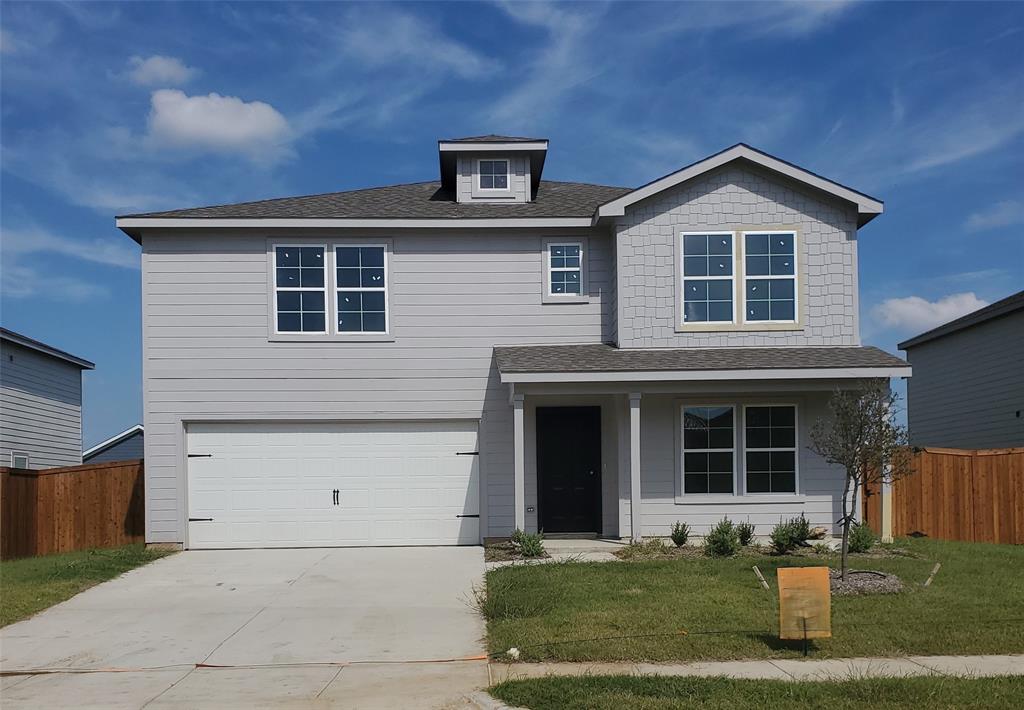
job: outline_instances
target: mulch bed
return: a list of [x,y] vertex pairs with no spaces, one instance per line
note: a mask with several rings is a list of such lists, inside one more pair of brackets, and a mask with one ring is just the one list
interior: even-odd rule
[[832,595],[841,596],[883,594],[894,594],[903,591],[903,584],[897,576],[882,572],[870,570],[847,570],[847,580],[841,581],[841,572],[837,570],[830,570],[830,579]]

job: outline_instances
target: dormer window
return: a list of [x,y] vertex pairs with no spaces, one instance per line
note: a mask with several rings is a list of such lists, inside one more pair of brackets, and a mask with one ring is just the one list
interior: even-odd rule
[[478,160],[479,190],[498,190],[505,191],[509,189],[509,160],[489,160]]

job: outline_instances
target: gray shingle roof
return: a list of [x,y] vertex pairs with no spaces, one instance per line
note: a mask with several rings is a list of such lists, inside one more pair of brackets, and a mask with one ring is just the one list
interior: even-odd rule
[[856,368],[882,368],[909,367],[905,361],[874,347],[712,348],[627,350],[604,344],[581,344],[550,346],[499,346],[494,348],[496,363],[501,373],[563,373],[781,369]]
[[591,217],[599,205],[627,193],[631,189],[581,183],[542,181],[532,202],[512,204],[456,204],[451,193],[442,189],[439,180],[316,195],[273,199],[251,202],[127,215],[122,217],[256,219],[278,218],[363,219],[499,219],[507,218]]
[[904,350],[959,331],[987,321],[996,318],[1024,309],[1024,290],[947,323],[900,343],[897,347]]

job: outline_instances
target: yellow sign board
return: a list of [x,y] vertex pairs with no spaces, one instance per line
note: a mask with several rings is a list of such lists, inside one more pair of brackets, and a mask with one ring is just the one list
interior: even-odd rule
[[831,637],[830,602],[830,583],[828,567],[796,567],[794,568],[778,568],[777,573],[779,591],[780,623],[780,639],[810,639]]

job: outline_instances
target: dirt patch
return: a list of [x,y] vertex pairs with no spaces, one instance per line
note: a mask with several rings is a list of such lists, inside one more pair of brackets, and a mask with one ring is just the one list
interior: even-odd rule
[[831,590],[834,595],[839,596],[882,594],[894,594],[903,591],[903,584],[897,576],[882,572],[870,570],[848,570],[846,581],[841,581],[841,572],[837,570],[830,570],[830,576]]
[[525,557],[519,553],[518,548],[508,541],[489,544],[485,546],[485,562],[492,562],[519,561],[526,560],[549,559],[550,555],[545,551],[540,557]]

